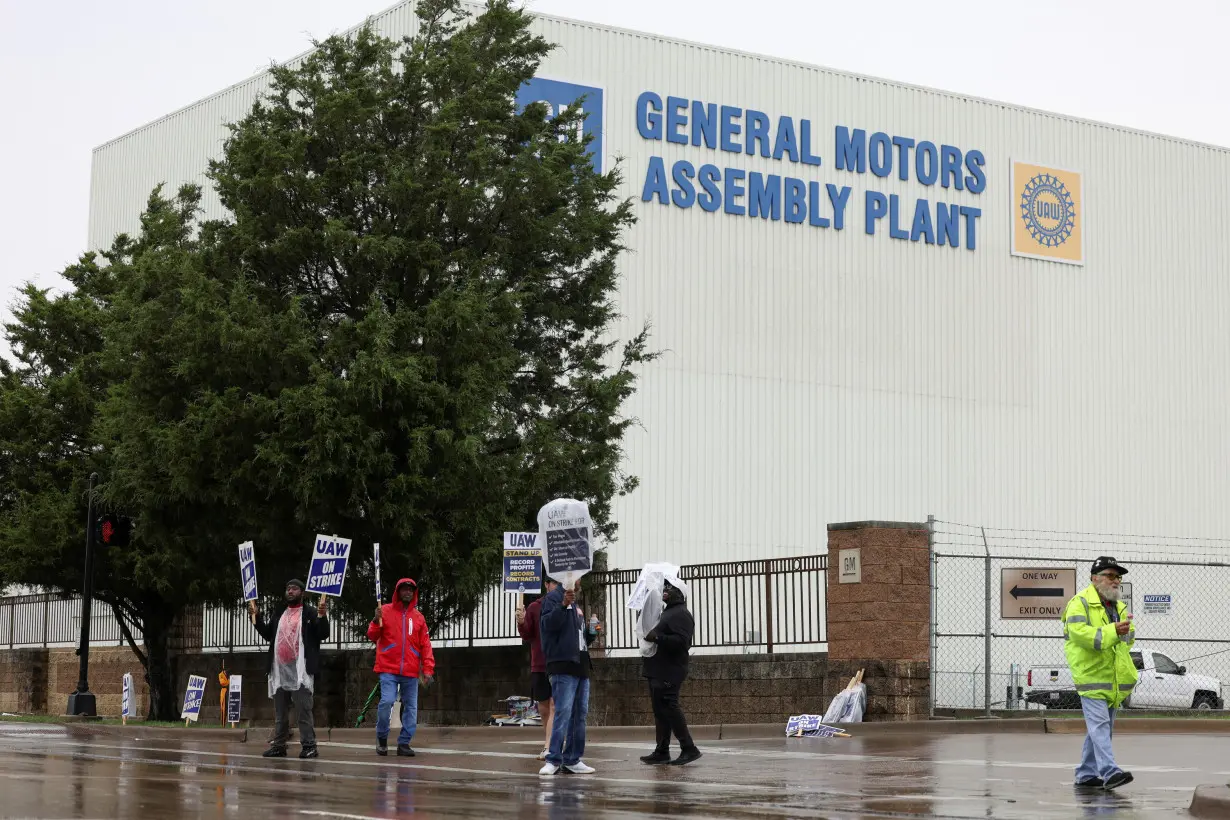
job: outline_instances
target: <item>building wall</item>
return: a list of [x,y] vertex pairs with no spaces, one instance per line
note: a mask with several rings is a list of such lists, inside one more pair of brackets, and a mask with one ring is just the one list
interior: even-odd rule
[[[962,96],[582,23],[539,17],[536,29],[559,46],[539,75],[603,88],[605,167],[624,156],[622,194],[634,200],[637,218],[622,265],[620,336],[628,337],[649,319],[662,358],[646,370],[627,411],[642,422],[627,434],[628,469],[643,479],[638,492],[614,506],[622,531],[609,563],[621,568],[656,559],[684,563],[823,553],[826,522],[872,518],[920,520],[930,513],[947,520],[1062,530],[1218,535],[1230,528],[1222,466],[1230,453],[1230,432],[1221,418],[1230,372],[1223,318],[1230,303],[1230,247],[1220,236],[1230,217],[1230,154],[1225,150]],[[220,151],[224,122],[242,117],[266,82],[262,75],[97,149],[94,159],[90,243],[102,247],[118,231],[132,229],[154,183],[202,182],[205,162]],[[841,231],[645,202],[641,194],[654,155],[669,169],[678,159],[852,187],[847,224]],[[810,120],[819,167],[640,138],[635,103],[643,90]],[[1009,244],[1019,201],[1008,176],[1013,158],[1082,172],[1083,267],[1011,255]],[[982,151],[987,187],[981,194],[837,169],[834,142],[838,125]],[[910,213],[917,198],[979,208],[977,249],[941,247],[864,232],[864,197],[869,190],[900,197]],[[383,33],[400,36],[414,31],[409,4],[378,18]],[[209,194],[205,215],[220,216],[216,198]]]

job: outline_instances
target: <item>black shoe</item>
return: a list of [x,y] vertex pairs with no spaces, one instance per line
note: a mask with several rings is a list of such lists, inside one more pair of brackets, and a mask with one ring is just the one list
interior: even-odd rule
[[1076,788],[1100,789],[1104,786],[1102,778],[1093,777],[1078,782],[1074,784]]
[[671,763],[669,752],[663,751],[655,751],[652,753],[639,758],[643,763],[653,765]]
[[262,757],[270,758],[283,757],[287,757],[287,752],[285,746],[273,746],[262,753]]
[[676,759],[670,761],[671,765],[686,765],[700,758],[703,754],[695,747],[688,750],[683,750]]
[[314,759],[319,757],[317,749],[315,746],[302,747],[299,757],[301,759]]
[[397,756],[406,757],[415,757],[415,751],[408,745],[403,745],[399,744],[397,748]]
[[1110,791],[1132,782],[1134,778],[1130,772],[1120,771],[1107,778],[1103,787],[1105,790]]
[[387,737],[378,737],[376,751],[377,755],[382,756],[387,756],[388,752]]

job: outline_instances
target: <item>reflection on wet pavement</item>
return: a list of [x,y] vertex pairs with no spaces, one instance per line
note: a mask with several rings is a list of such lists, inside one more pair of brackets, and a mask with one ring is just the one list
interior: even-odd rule
[[1137,779],[1120,793],[1082,792],[1071,787],[1081,736],[1016,734],[721,741],[702,746],[705,756],[690,767],[648,767],[636,761],[647,745],[626,741],[590,742],[586,759],[599,770],[594,776],[538,777],[538,741],[494,728],[489,739],[424,746],[413,760],[375,757],[370,748],[351,743],[322,744],[320,760],[263,759],[261,743],[176,742],[92,734],[88,729],[0,722],[0,811],[5,817],[72,818],[125,818],[270,817],[362,820],[413,815],[432,818],[498,818],[773,817],[871,818],[876,817],[1017,818],[1024,820],[1085,817],[1146,818],[1184,816],[1196,784],[1225,782],[1224,737],[1126,735],[1116,739],[1116,757]]

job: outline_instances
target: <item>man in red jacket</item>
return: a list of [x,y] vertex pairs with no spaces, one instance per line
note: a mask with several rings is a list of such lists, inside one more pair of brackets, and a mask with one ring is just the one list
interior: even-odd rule
[[391,711],[399,690],[402,707],[402,724],[397,749],[398,756],[415,756],[410,744],[416,731],[419,682],[429,686],[434,680],[434,656],[424,617],[416,607],[418,594],[414,579],[404,578],[397,582],[392,602],[377,608],[376,614],[368,629],[368,637],[376,643],[376,658],[374,669],[379,678],[381,695],[377,721],[377,754],[383,756],[388,754],[387,743]]
[[[552,728],[553,706],[550,681],[547,674],[545,656],[543,652],[539,628],[541,613],[542,599],[541,597],[523,609],[518,605],[516,612],[519,633],[523,639],[529,643],[531,656],[530,696],[537,704],[545,730],[544,748],[537,758],[545,761],[549,748]],[[559,584],[554,579],[543,578],[543,596],[553,590]]]

